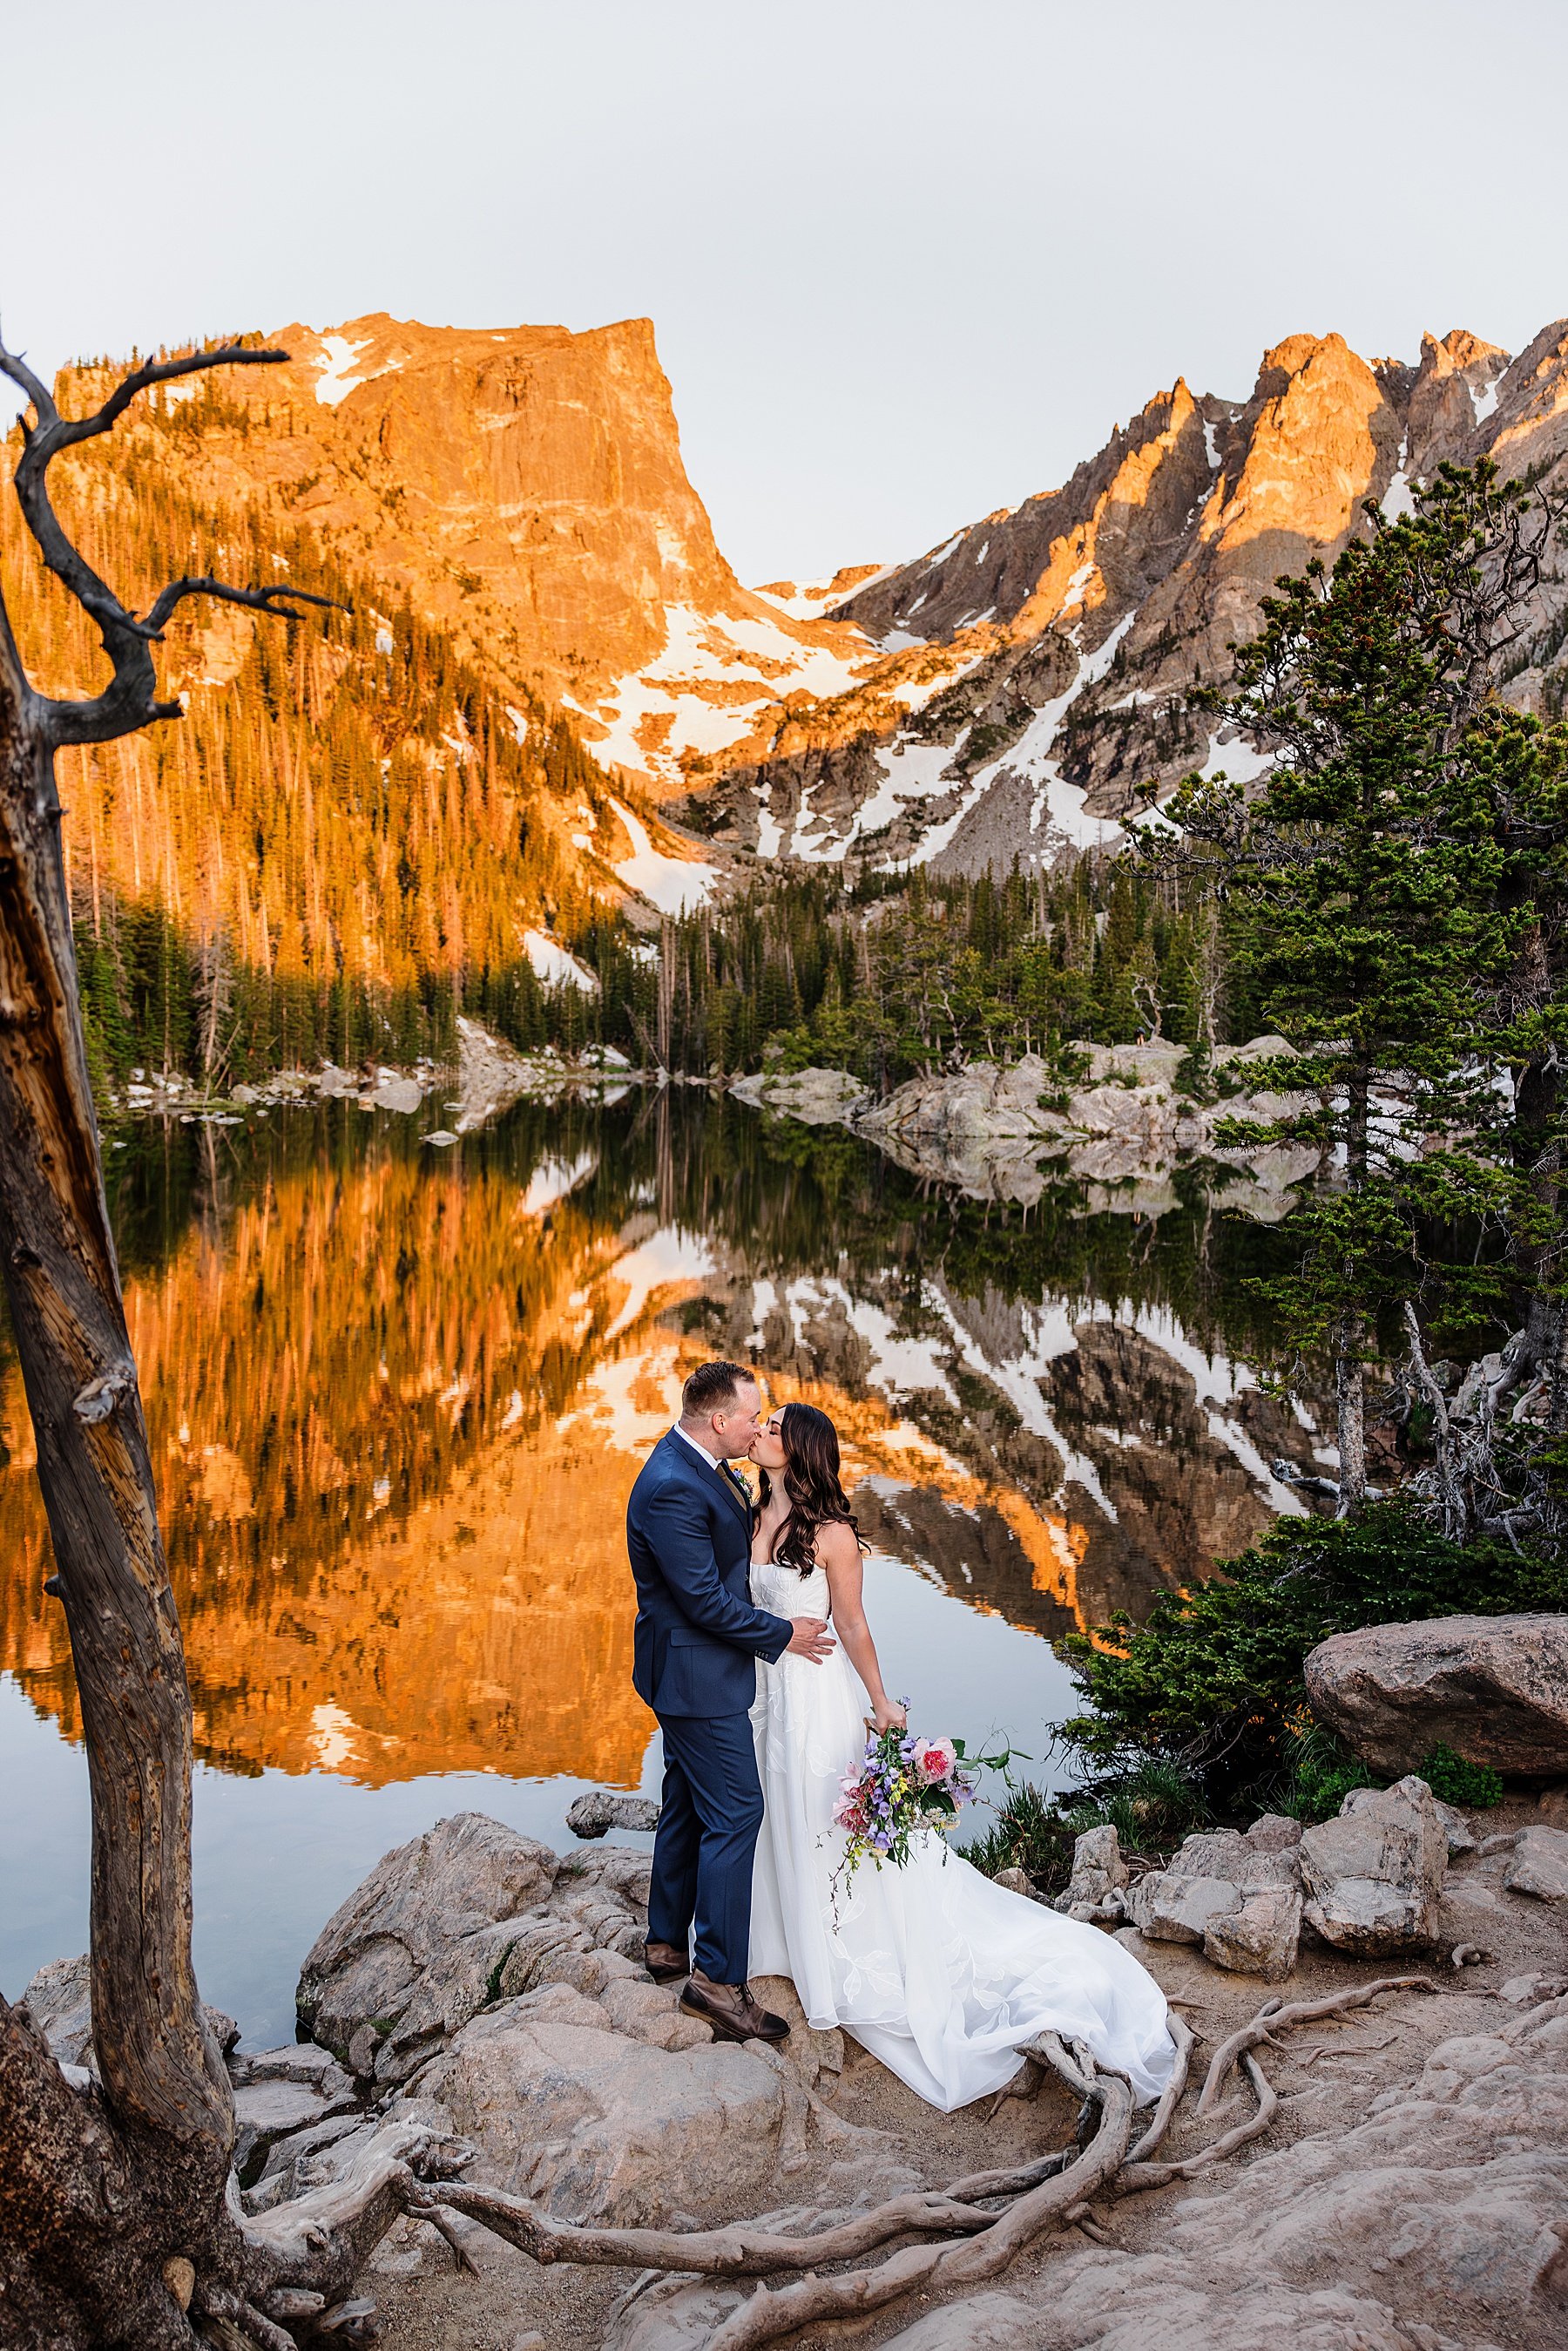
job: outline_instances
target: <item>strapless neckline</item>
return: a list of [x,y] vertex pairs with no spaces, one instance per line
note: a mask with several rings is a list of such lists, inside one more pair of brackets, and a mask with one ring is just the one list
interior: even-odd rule
[[826,1618],[830,1611],[826,1572],[818,1565],[804,1576],[794,1567],[773,1561],[753,1560],[751,1564],[750,1585],[753,1603],[785,1616],[810,1614]]

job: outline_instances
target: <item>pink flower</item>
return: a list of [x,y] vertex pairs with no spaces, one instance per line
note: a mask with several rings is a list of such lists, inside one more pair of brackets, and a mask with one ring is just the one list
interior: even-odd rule
[[945,1781],[956,1767],[956,1750],[950,1740],[945,1739],[921,1740],[917,1749],[914,1760],[922,1781],[929,1785]]

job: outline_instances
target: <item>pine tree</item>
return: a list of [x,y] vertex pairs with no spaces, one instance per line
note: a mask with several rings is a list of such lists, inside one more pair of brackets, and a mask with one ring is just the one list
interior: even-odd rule
[[1280,1071],[1282,1082],[1313,1090],[1317,1107],[1276,1132],[1315,1140],[1338,1181],[1293,1212],[1304,1249],[1299,1273],[1273,1289],[1288,1333],[1301,1344],[1327,1340],[1335,1371],[1343,1508],[1357,1509],[1366,1490],[1366,1369],[1378,1353],[1378,1329],[1407,1303],[1471,1330],[1496,1303],[1501,1281],[1470,1237],[1511,1209],[1501,1082],[1511,1042],[1491,1014],[1539,915],[1520,862],[1519,810],[1542,799],[1547,765],[1539,758],[1508,800],[1497,789],[1499,744],[1540,733],[1487,701],[1495,655],[1534,580],[1555,510],[1532,507],[1486,463],[1469,474],[1448,468],[1411,517],[1351,543],[1329,574],[1319,561],[1264,602],[1262,634],[1240,654],[1233,689],[1212,705],[1274,749],[1274,761],[1253,798],[1224,780],[1190,778],[1169,810],[1185,840],[1144,842],[1157,862],[1208,879],[1225,898],[1240,979],[1300,1057]]

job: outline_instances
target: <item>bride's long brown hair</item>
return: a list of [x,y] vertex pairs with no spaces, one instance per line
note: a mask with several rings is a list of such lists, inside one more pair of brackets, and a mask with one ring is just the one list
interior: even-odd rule
[[[828,1415],[813,1405],[794,1400],[783,1406],[779,1432],[786,1458],[781,1478],[789,1510],[773,1556],[775,1563],[790,1566],[805,1577],[817,1565],[813,1554],[817,1531],[826,1523],[847,1523],[863,1551],[870,1549],[859,1531],[840,1481],[840,1451],[836,1427]],[[771,1474],[763,1468],[759,1480],[761,1505],[765,1510],[772,1492]]]

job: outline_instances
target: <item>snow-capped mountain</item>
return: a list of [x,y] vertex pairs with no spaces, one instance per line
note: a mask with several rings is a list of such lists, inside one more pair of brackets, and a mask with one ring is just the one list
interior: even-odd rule
[[[1418,364],[1363,360],[1337,336],[1295,335],[1267,352],[1247,402],[1194,395],[1183,381],[1154,398],[1062,487],[969,525],[913,562],[883,569],[827,610],[859,627],[882,653],[835,699],[792,705],[770,745],[732,750],[722,779],[686,803],[693,825],[765,857],[970,871],[1052,861],[1067,850],[1116,844],[1144,809],[1137,789],[1152,781],[1163,793],[1194,768],[1245,780],[1261,764],[1250,743],[1217,739],[1185,709],[1192,684],[1223,678],[1278,577],[1339,553],[1370,497],[1397,516],[1441,463],[1492,455],[1508,478],[1561,475],[1568,459],[1568,321],[1557,321],[1516,359],[1461,330],[1424,341]],[[1522,705],[1558,710],[1568,694],[1568,575],[1544,580],[1504,690]]]

